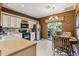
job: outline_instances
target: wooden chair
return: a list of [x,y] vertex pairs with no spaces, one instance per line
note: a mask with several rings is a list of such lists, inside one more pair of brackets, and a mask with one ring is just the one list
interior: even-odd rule
[[71,46],[69,40],[69,38],[65,37],[53,36],[54,37],[54,56],[56,51],[55,50],[56,48],[57,50],[57,52],[61,54],[62,52],[67,53],[68,56],[72,55],[71,54]]

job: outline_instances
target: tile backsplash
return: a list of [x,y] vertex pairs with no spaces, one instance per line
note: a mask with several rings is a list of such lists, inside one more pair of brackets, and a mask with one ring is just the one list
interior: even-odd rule
[[2,34],[14,33],[19,33],[19,29],[17,28],[3,28],[3,32],[5,33]]

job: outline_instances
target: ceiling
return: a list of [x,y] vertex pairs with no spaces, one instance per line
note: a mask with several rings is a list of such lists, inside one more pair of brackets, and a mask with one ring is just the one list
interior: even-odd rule
[[55,14],[68,11],[76,9],[75,8],[75,3],[4,3],[3,6],[4,7],[14,10],[18,12],[23,13],[30,16],[37,18],[39,18],[47,16],[54,14]]

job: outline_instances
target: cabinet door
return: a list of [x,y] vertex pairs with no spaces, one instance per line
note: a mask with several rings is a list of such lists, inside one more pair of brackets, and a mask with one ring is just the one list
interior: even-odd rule
[[33,28],[34,22],[32,21],[27,22],[29,23],[29,28]]
[[35,32],[31,32],[30,35],[32,36],[30,37],[32,42],[33,41],[35,40]]
[[17,18],[13,16],[11,16],[11,27],[13,28],[17,28]]
[[21,18],[17,18],[17,28],[20,28],[21,22]]
[[29,28],[31,28],[32,24],[30,20],[29,22],[28,20]]
[[3,23],[3,17],[1,13],[1,27]]
[[3,14],[2,15],[2,26],[5,27],[10,27],[10,16]]

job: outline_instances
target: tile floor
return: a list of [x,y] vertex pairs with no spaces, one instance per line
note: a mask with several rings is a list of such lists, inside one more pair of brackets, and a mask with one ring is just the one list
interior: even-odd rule
[[[37,56],[53,56],[52,43],[52,41],[51,40],[43,39],[38,41],[37,42],[37,46],[36,53],[37,51]],[[60,55],[58,55],[56,52],[56,56],[64,56],[67,54],[63,53]]]
[[37,41],[37,56],[52,56],[53,54],[52,45],[52,41],[44,39]]

